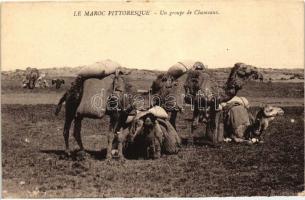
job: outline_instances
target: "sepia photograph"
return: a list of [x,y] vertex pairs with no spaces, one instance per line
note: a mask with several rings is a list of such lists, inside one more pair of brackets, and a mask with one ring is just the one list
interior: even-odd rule
[[240,197],[305,196],[304,183],[304,2],[297,0],[288,1],[226,0],[135,1],[1,2],[1,185],[1,198],[78,198],[189,197]]

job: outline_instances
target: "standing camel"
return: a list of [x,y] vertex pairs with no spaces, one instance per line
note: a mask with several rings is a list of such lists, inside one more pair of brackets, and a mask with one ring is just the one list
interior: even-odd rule
[[[183,75],[177,79],[175,79],[168,74],[160,75],[152,85],[152,91],[160,96],[161,102],[161,106],[166,108],[164,109],[171,113],[171,118],[170,122],[175,126],[177,111],[185,104],[183,103],[191,104],[193,108],[192,130],[197,128],[199,121],[205,121],[214,132],[219,121],[221,112],[218,112],[219,107],[218,106],[221,102],[225,102],[233,98],[244,85],[249,81],[258,79],[262,80],[263,76],[259,73],[257,68],[243,63],[236,63],[232,69],[228,78],[223,87],[218,85],[215,77],[203,67],[194,67]],[[170,101],[165,101],[169,99],[168,95],[176,98],[170,98]],[[169,103],[173,104],[174,106],[168,108]]]
[[236,63],[232,69],[228,78],[224,86],[219,86],[217,83],[216,78],[211,75],[207,70],[192,70],[187,74],[187,78],[184,86],[186,95],[185,100],[187,103],[191,103],[194,105],[193,120],[193,127],[196,127],[198,125],[199,119],[203,115],[210,115],[209,111],[217,111],[218,107],[220,103],[228,101],[237,95],[238,91],[242,89],[244,85],[248,83],[250,80],[254,80],[258,79],[262,80],[263,77],[261,73],[259,73],[257,68],[252,66],[241,63]]
[[[84,117],[88,117],[86,118],[101,119],[106,115],[110,116],[110,124],[108,138],[107,153],[106,158],[110,160],[113,141],[116,133],[117,134],[118,144],[118,153],[119,158],[123,158],[122,149],[123,137],[120,131],[127,118],[128,114],[132,109],[130,103],[125,103],[130,107],[123,107],[123,95],[131,92],[132,89],[123,76],[123,74],[116,71],[115,76],[111,75],[101,80],[94,78],[84,79],[79,75],[72,84],[71,88],[65,93],[58,103],[55,113],[57,116],[62,106],[63,102],[66,102],[65,107],[66,108],[64,129],[63,133],[65,142],[66,152],[70,154],[69,143],[69,132],[73,119],[74,121],[74,130],[73,134],[82,152],[84,149],[81,137],[81,123]],[[102,104],[100,105],[95,105],[95,103]],[[103,92],[101,95],[101,88]]]
[[176,121],[177,113],[182,111],[183,103],[184,105],[184,100],[183,91],[184,91],[182,82],[184,82],[186,75],[190,69],[203,69],[205,68],[204,64],[200,62],[185,61],[183,62],[179,62],[174,65],[165,73],[158,75],[155,81],[153,81],[151,88],[152,100],[153,98],[152,104],[162,106],[170,115],[170,122],[176,130]]

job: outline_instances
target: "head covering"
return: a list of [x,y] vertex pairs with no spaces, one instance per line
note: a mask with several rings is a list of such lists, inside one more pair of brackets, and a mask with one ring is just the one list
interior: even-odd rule
[[275,116],[284,114],[284,112],[281,108],[277,107],[272,107],[274,106],[266,105],[268,106],[264,107],[263,111],[265,116],[268,117],[273,117]]
[[248,109],[250,106],[249,101],[244,97],[234,96],[232,99],[227,102],[221,103],[221,106],[224,107],[228,104],[232,104],[235,103],[243,106]]

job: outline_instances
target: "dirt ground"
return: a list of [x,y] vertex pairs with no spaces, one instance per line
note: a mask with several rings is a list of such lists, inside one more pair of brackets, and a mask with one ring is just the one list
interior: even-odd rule
[[[266,82],[262,85],[252,84],[245,90],[240,93],[244,96],[257,101],[256,106],[271,101],[276,102],[283,107],[285,114],[273,121],[267,131],[265,143],[252,145],[246,144],[223,143],[220,147],[214,148],[207,146],[184,145],[178,154],[165,156],[157,160],[147,160],[105,161],[105,151],[108,126],[108,118],[101,120],[84,120],[82,132],[83,142],[87,152],[85,157],[76,153],[71,157],[66,157],[64,153],[64,143],[62,134],[64,119],[64,108],[58,117],[53,114],[55,105],[66,88],[58,90],[50,89],[45,91],[38,89],[31,91],[10,87],[11,83],[2,81],[1,115],[2,125],[2,197],[30,197],[34,198],[53,197],[191,197],[214,196],[254,196],[295,195],[304,190],[304,92],[303,83],[282,83],[270,85]],[[190,138],[190,123],[191,113],[187,111],[182,115],[178,115],[178,132],[182,138]],[[72,148],[77,148],[74,138],[70,132],[70,143]],[[133,84],[141,85],[141,81]],[[253,113],[258,108],[252,108]]]

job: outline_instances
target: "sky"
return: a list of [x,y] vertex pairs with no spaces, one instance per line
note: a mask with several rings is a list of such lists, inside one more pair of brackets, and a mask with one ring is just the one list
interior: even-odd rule
[[[7,3],[2,5],[1,22],[1,70],[25,69],[27,67],[47,68],[68,66],[73,67],[91,64],[100,60],[109,59],[115,60],[124,67],[165,70],[177,62],[185,60],[192,60],[201,61],[210,68],[223,67],[231,67],[237,62],[242,62],[259,67],[286,68],[297,68],[304,67],[304,3],[300,1],[242,1],[236,0],[230,1],[212,0],[197,2],[170,2],[162,3],[158,2],[142,3],[105,2],[53,3],[44,2],[38,3]],[[103,11],[107,12],[116,10],[148,10],[151,14],[147,16],[83,16],[85,11]],[[194,10],[209,11],[216,11],[220,14],[212,15],[194,15]],[[169,12],[184,12],[182,16],[169,16]],[[74,11],[81,11],[82,16],[74,16]],[[161,10],[166,11],[168,15],[160,15]],[[193,12],[189,15],[185,14],[188,10]]]

